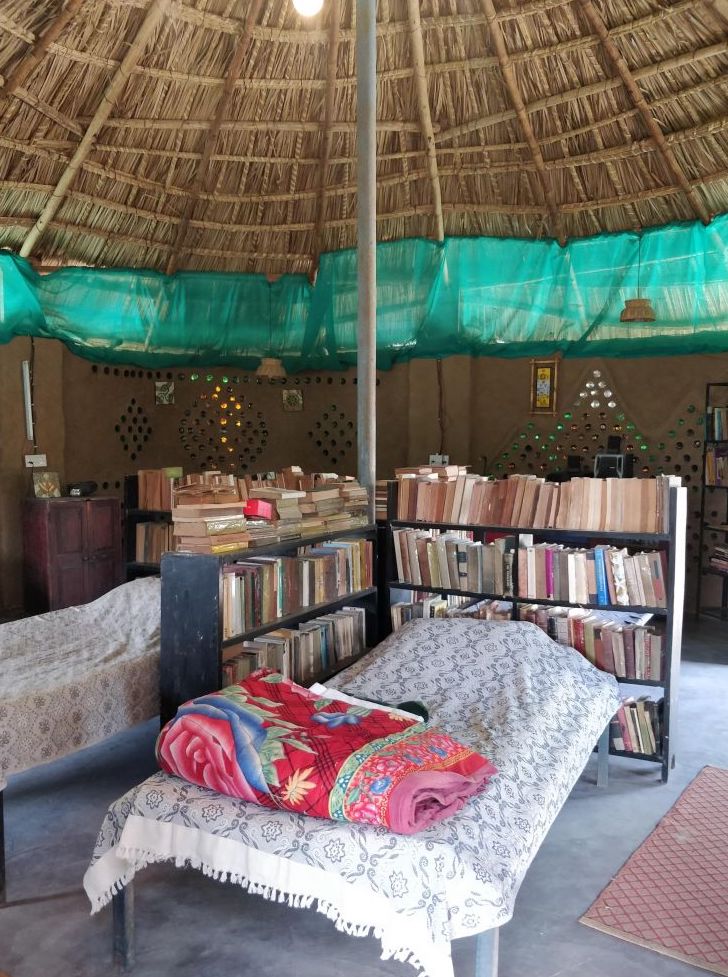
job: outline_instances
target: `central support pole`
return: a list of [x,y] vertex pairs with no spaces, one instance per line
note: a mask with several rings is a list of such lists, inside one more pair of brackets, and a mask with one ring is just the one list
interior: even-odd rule
[[358,476],[360,483],[369,492],[369,519],[374,522],[374,491],[376,475],[376,23],[375,0],[356,0],[357,143],[357,252],[358,274],[357,408],[358,424]]

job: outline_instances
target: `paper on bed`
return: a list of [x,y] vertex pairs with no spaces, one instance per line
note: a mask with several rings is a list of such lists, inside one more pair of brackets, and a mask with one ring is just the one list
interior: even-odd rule
[[416,836],[396,836],[382,829],[316,820],[284,812],[271,812],[158,773],[114,804],[104,822],[84,885],[95,910],[109,900],[115,888],[148,863],[168,859],[198,867],[217,878],[226,878],[268,898],[288,898],[292,905],[314,905],[342,930],[360,936],[372,931],[381,941],[383,957],[408,961],[429,977],[453,977],[449,941],[503,924],[512,916],[515,897],[526,870],[620,700],[616,680],[592,667],[580,654],[554,643],[537,626],[521,622],[497,623],[453,619],[444,621],[413,621],[333,681],[351,694],[389,701],[416,698],[427,706],[433,721],[466,744],[492,758],[500,772],[487,789],[453,817]]
[[344,702],[349,704],[386,712],[392,714],[401,716],[405,718],[421,721],[422,717],[418,714],[409,712],[395,707],[349,695],[331,686],[325,686],[319,683],[315,683],[309,686],[309,691],[322,697]]

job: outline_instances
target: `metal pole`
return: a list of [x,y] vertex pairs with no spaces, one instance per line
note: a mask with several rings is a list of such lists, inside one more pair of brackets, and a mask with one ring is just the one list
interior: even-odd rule
[[358,318],[357,366],[358,480],[369,491],[369,513],[371,522],[374,516],[374,485],[376,477],[376,23],[375,0],[357,0],[356,9],[357,137],[357,200]]

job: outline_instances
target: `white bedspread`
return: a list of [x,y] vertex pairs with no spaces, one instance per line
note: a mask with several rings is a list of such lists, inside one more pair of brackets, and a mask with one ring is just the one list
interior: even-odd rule
[[9,775],[49,761],[90,745],[159,713],[160,578],[145,578],[126,583],[90,603],[0,625],[0,789],[4,788]]
[[367,826],[336,823],[261,808],[158,773],[117,801],[106,816],[83,884],[96,911],[145,864],[169,859],[202,869],[206,874],[238,883],[254,892],[301,907],[315,905],[344,931],[360,936],[372,931],[382,941],[382,957],[408,961],[429,977],[452,977],[450,940],[499,926],[511,917],[519,885],[541,842],[584,767],[599,736],[620,703],[615,679],[594,669],[581,655],[552,641],[536,626],[526,623],[492,623],[454,619],[449,621],[414,621],[331,683],[353,694],[393,702],[416,698],[427,704],[432,721],[492,759],[500,771],[483,794],[450,819],[415,836],[403,836]]

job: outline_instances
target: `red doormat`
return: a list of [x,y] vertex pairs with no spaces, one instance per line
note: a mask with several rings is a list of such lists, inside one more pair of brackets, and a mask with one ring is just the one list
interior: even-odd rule
[[643,844],[632,855],[580,920],[584,924],[622,939],[721,975],[728,975],[728,770],[705,766]]

